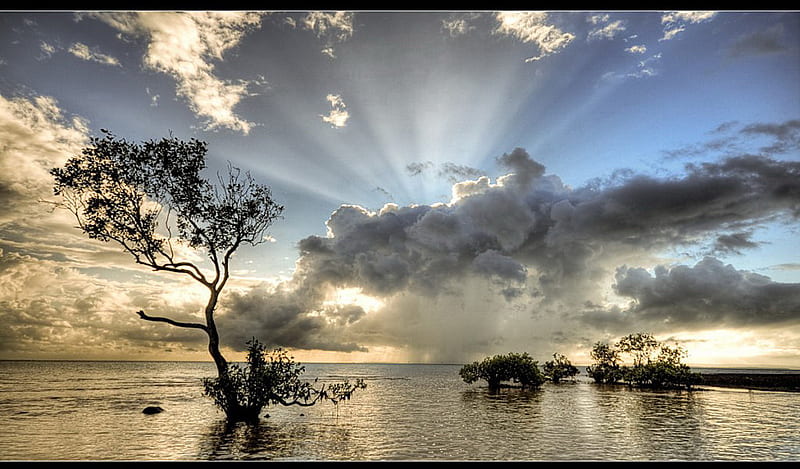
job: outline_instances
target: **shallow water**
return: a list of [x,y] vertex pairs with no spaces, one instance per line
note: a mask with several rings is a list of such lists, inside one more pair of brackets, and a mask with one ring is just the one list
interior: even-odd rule
[[[460,380],[457,365],[307,364],[307,379],[335,380],[362,377],[369,386],[338,406],[326,402],[310,408],[270,407],[257,425],[226,425],[224,416],[202,392],[201,377],[215,375],[212,363],[148,362],[6,362],[0,362],[0,460],[205,460],[232,459],[321,460],[800,460],[800,393],[749,391],[719,388],[689,392],[632,390],[624,386],[602,386],[589,382],[585,375],[577,383],[547,384],[538,390],[505,389],[493,394],[480,384],[467,385]],[[166,412],[153,415],[141,414],[147,405],[160,405]]]

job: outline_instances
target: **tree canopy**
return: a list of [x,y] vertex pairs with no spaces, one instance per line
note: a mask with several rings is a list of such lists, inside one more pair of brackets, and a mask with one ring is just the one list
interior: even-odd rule
[[571,378],[579,374],[578,368],[574,366],[566,356],[558,353],[553,353],[553,359],[544,363],[543,368],[543,372],[546,378],[550,379],[554,383],[559,383],[562,379]]
[[499,389],[503,382],[519,383],[520,387],[538,387],[546,380],[538,367],[538,362],[533,360],[529,353],[511,353],[503,355],[497,355],[486,358],[482,361],[464,365],[458,373],[467,384],[481,380],[485,380],[491,390]]
[[[122,139],[103,129],[104,137],[93,137],[80,154],[70,158],[63,167],[50,170],[55,181],[54,194],[62,198],[58,205],[74,213],[81,230],[91,238],[106,242],[114,241],[132,255],[136,263],[161,271],[187,275],[206,287],[209,295],[204,314],[205,323],[177,321],[168,317],[152,316],[143,311],[137,311],[140,319],[202,330],[209,336],[209,351],[220,375],[227,372],[227,362],[221,353],[214,314],[220,294],[230,278],[230,261],[235,251],[243,244],[257,245],[265,240],[266,231],[281,214],[284,207],[274,201],[269,188],[255,182],[252,177],[229,164],[226,176],[217,175],[218,184],[213,184],[201,174],[206,167],[207,143],[194,139],[184,141],[172,136],[139,144]],[[214,272],[203,271],[198,264],[179,258],[178,245],[205,252]]]
[[[298,379],[304,369],[280,352],[266,362],[264,348],[256,341],[250,344],[249,369],[229,364],[220,351],[220,342],[214,315],[222,291],[230,279],[232,255],[244,244],[257,245],[265,241],[267,230],[282,213],[284,207],[273,200],[269,187],[259,184],[248,174],[228,163],[226,174],[216,174],[216,184],[205,178],[207,143],[193,139],[185,141],[172,136],[139,144],[115,137],[110,131],[103,130],[104,137],[93,137],[81,153],[70,158],[63,167],[50,170],[55,181],[54,194],[62,198],[55,204],[73,213],[81,230],[91,238],[106,242],[116,242],[140,264],[157,271],[189,276],[209,290],[202,322],[179,321],[165,316],[154,316],[141,310],[136,312],[141,319],[205,331],[208,337],[208,350],[216,365],[218,378],[206,380],[206,391],[232,420],[251,419],[257,416],[263,406],[270,403],[311,405],[321,399],[337,400],[348,397],[354,390],[363,386],[362,381],[353,386],[347,382],[317,389]],[[210,267],[180,257],[187,249],[204,253]]]
[[[688,388],[700,382],[700,375],[691,371],[689,366],[681,362],[687,353],[679,346],[672,347],[656,340],[652,334],[640,332],[623,337],[613,346],[597,342],[590,354],[595,361],[586,371],[597,383],[608,383],[625,382],[632,386],[660,388]],[[630,358],[632,365],[623,365],[625,357]]]

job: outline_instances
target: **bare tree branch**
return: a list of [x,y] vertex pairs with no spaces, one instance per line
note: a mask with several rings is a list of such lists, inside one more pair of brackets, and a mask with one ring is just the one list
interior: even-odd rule
[[141,319],[154,322],[164,322],[172,325],[178,327],[189,328],[193,328],[200,329],[208,333],[208,327],[202,324],[196,323],[181,322],[173,320],[169,318],[161,317],[154,317],[148,315],[141,310],[137,312]]

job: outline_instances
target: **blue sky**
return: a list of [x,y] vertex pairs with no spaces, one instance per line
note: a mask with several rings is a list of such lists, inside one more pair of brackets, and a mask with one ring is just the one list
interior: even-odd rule
[[[203,359],[202,337],[136,321],[124,312],[149,307],[191,316],[199,305],[191,286],[137,269],[115,247],[85,240],[63,214],[50,214],[37,200],[49,198],[47,168],[60,165],[103,127],[129,140],[157,139],[169,135],[208,141],[209,175],[231,161],[271,187],[286,213],[269,231],[275,242],[239,251],[238,278],[220,315],[231,349],[240,350],[248,332],[259,331],[269,342],[298,350],[306,359],[358,361],[465,361],[491,353],[530,351],[542,360],[557,351],[584,362],[591,343],[646,329],[686,347],[695,363],[800,366],[800,258],[796,252],[798,203],[796,180],[800,137],[800,15],[796,12],[669,12],[653,11],[467,12],[33,12],[0,12],[0,71],[3,216],[0,221],[1,276],[9,280],[0,295],[9,329],[0,356],[7,358],[114,358]],[[319,239],[337,256],[326,261],[342,269],[338,281],[321,275],[321,253],[299,248]],[[403,214],[401,225],[386,225],[388,213]]]

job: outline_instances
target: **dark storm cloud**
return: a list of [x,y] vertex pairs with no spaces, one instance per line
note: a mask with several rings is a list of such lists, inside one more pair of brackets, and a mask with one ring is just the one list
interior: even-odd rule
[[777,283],[762,275],[736,269],[708,256],[693,267],[677,266],[669,269],[661,265],[655,269],[654,276],[644,269],[623,267],[617,270],[615,290],[618,294],[632,299],[634,303],[627,313],[637,320],[685,327],[710,326],[741,326],[770,324],[800,320],[800,284]]
[[[407,206],[388,205],[377,214],[349,204],[334,211],[327,223],[329,237],[309,236],[298,243],[301,254],[293,278],[275,291],[255,290],[233,301],[226,316],[246,326],[235,330],[260,331],[278,344],[339,350],[357,349],[356,340],[346,341],[346,324],[359,324],[360,316],[324,308],[325,295],[338,288],[360,288],[364,294],[386,299],[406,291],[432,300],[451,294],[460,294],[471,279],[483,279],[509,301],[527,292],[542,305],[574,304],[595,298],[603,280],[611,276],[623,256],[645,256],[669,247],[716,242],[728,248],[743,249],[752,247],[747,228],[780,217],[795,219],[800,215],[800,163],[747,155],[729,158],[713,163],[688,165],[682,177],[660,178],[623,172],[619,178],[573,190],[563,185],[556,176],[545,175],[545,168],[520,148],[500,157],[497,161],[515,171],[492,182],[486,177],[454,185],[455,200],[449,204]],[[710,285],[702,290],[691,290],[691,281],[675,283],[671,294],[679,300],[681,288],[690,288],[684,308],[671,314],[695,322],[704,300],[720,306],[713,317],[745,322],[745,311],[754,311],[752,321],[793,319],[797,286],[777,284],[738,272],[741,297],[728,299]],[[637,290],[636,280],[646,280],[638,270],[631,269],[618,274],[618,293],[641,300],[637,313],[644,321],[663,313],[651,303],[646,284]],[[728,271],[706,262],[689,271],[697,276],[722,274]],[[612,313],[599,310],[592,320],[617,317]],[[726,314],[722,307],[738,303],[741,309]],[[770,305],[769,294],[783,298]]]
[[784,42],[784,28],[783,24],[778,24],[768,29],[741,36],[729,49],[729,55],[732,57],[740,57],[779,53],[784,52],[788,50]]
[[713,251],[719,253],[733,253],[740,254],[742,249],[749,249],[757,247],[758,243],[751,241],[752,232],[740,232],[738,233],[726,234],[718,236],[714,245]]
[[269,292],[263,289],[253,289],[245,293],[232,292],[225,300],[225,312],[219,316],[218,321],[224,342],[235,348],[244,349],[246,341],[253,337],[258,337],[260,341],[270,346],[339,351],[366,351],[367,349],[356,344],[343,341],[341,335],[335,333],[337,326],[346,325],[358,320],[364,313],[363,309],[353,305],[324,308],[316,292],[305,290]]
[[515,148],[511,153],[507,153],[497,158],[498,163],[512,171],[523,184],[527,184],[535,178],[542,176],[545,171],[545,167],[541,164],[533,160],[525,150],[521,148]]

